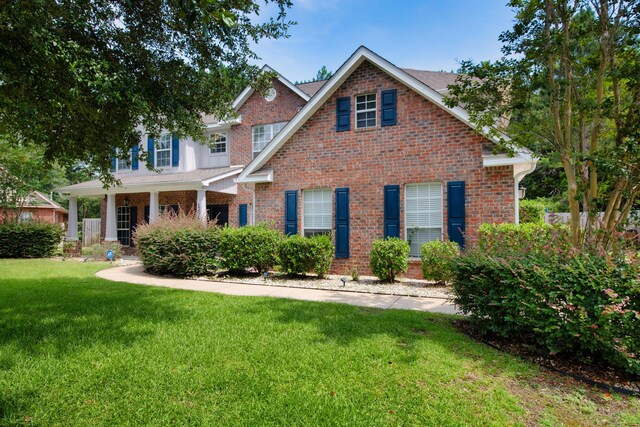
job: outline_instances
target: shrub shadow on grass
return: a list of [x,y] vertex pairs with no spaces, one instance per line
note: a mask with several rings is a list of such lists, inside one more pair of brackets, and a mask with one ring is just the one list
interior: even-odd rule
[[[4,292],[0,292],[0,346],[6,345],[18,351],[30,354],[50,354],[60,357],[70,352],[98,345],[118,345],[127,346],[154,333],[154,326],[163,323],[173,322],[184,317],[184,313],[173,305],[170,296],[171,291],[150,289],[118,284],[93,278],[57,277],[44,282],[24,279],[12,279],[3,281]],[[167,293],[162,297],[161,292]]]

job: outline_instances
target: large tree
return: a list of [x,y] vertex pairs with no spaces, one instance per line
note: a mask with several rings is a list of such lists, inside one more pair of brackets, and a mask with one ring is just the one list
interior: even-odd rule
[[[571,221],[571,234],[574,244],[593,243],[608,247],[615,231],[625,224],[640,192],[640,2],[636,0],[513,0],[508,3],[515,11],[515,25],[501,35],[504,57],[494,63],[465,61],[462,65],[463,75],[456,86],[451,86],[449,105],[463,104],[470,113],[472,120],[488,133],[501,138],[501,125],[507,122],[511,141],[503,140],[505,146],[526,146],[541,155],[559,159],[566,177]],[[580,232],[580,211],[589,213],[585,233]],[[600,221],[598,214],[602,208],[605,213]]]
[[[110,182],[110,158],[117,152],[125,152],[140,141],[140,128],[156,133],[166,129],[197,138],[201,136],[201,117],[203,113],[224,117],[230,114],[230,102],[247,82],[252,82],[258,90],[266,90],[271,76],[259,74],[259,69],[248,62],[257,57],[251,47],[262,39],[284,37],[291,22],[286,20],[286,9],[291,6],[290,0],[266,0],[260,4],[252,0],[153,0],[145,1],[111,0],[18,0],[0,2],[0,133],[16,146],[33,144],[44,147],[46,159],[71,165],[81,161],[96,169],[106,182]],[[265,19],[261,15],[268,2],[273,4],[276,16]]]

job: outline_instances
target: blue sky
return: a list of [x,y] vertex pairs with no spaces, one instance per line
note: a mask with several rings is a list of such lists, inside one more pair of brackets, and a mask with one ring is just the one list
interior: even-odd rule
[[[310,80],[323,64],[330,70],[336,70],[358,46],[364,45],[400,67],[448,71],[458,69],[458,60],[471,58],[475,60],[496,59],[500,56],[500,45],[498,35],[512,26],[513,13],[506,5],[506,0],[294,0],[294,5],[287,17],[299,23],[290,30],[291,38],[261,41],[254,51],[262,58],[259,64],[268,64],[292,81]],[[269,6],[262,13],[274,12]]]

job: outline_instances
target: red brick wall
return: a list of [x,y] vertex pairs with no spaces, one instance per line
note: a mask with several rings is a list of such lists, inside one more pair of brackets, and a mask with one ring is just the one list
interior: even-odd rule
[[[372,240],[383,236],[383,189],[384,185],[442,181],[444,194],[443,231],[446,237],[446,181],[466,181],[466,223],[468,240],[474,240],[479,225],[485,222],[513,222],[514,216],[513,167],[482,169],[482,144],[489,142],[474,132],[467,126],[440,108],[387,75],[366,61],[345,82],[317,112],[274,156],[266,165],[274,168],[274,183],[256,185],[256,221],[274,221],[278,229],[283,229],[285,190],[350,187],[351,259],[334,261],[332,271],[342,274],[351,263],[357,263],[361,272],[369,273],[369,253]],[[377,92],[378,109],[377,128],[356,130],[353,112],[355,108],[354,95]],[[397,125],[383,128],[379,124],[380,90],[397,89]],[[351,131],[335,132],[335,111],[336,97],[352,96]],[[404,191],[401,193],[401,227],[404,227]],[[302,226],[302,196],[299,192],[299,226]],[[417,278],[419,268],[413,267],[409,274]]]

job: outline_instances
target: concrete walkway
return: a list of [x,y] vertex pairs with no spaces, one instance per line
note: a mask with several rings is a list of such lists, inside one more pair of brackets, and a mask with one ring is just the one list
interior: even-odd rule
[[352,305],[385,309],[403,309],[450,314],[459,314],[453,304],[445,300],[437,298],[414,297],[370,294],[328,290],[297,288],[290,288],[278,286],[244,284],[185,279],[168,278],[145,273],[139,264],[100,270],[96,275],[101,278],[113,281],[145,285],[198,291],[211,292],[240,296],[253,296],[272,297],[311,301],[340,303]]

